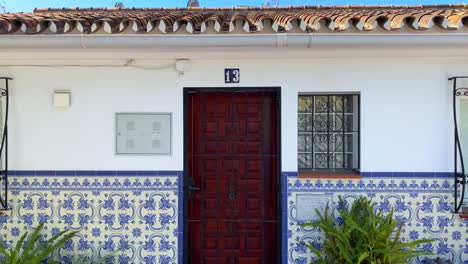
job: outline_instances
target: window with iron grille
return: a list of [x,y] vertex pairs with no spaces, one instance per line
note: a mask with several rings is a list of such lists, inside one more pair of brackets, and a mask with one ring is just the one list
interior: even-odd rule
[[359,142],[360,138],[359,131],[359,95],[355,94],[325,94],[305,95],[299,95],[298,108],[298,162],[299,170],[304,171],[322,171],[359,170]]

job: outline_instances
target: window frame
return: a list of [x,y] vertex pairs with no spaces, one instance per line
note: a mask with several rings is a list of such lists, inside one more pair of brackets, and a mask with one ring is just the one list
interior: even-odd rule
[[[296,108],[297,120],[296,124],[297,126],[296,130],[297,134],[297,146],[296,150],[297,158],[296,156],[298,172],[313,176],[322,175],[330,175],[332,176],[337,174],[342,175],[350,175],[359,174],[361,169],[361,94],[358,92],[299,92],[297,98],[298,104]],[[299,117],[301,113],[299,111],[299,101],[302,96],[306,97],[307,96],[311,97],[320,96],[352,96],[356,98],[357,102],[357,109],[355,113],[353,111],[353,115],[357,113],[357,131],[353,132],[357,134],[357,144],[356,142],[357,149],[356,154],[353,153],[357,159],[357,163],[356,167],[351,169],[339,168],[300,168],[299,165],[299,135],[301,135],[301,131],[299,129]],[[314,102],[312,107],[315,107]],[[314,156],[311,157],[314,159]]]

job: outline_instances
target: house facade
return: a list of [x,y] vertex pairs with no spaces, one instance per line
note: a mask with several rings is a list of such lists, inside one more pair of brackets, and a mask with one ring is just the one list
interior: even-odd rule
[[357,6],[267,8],[183,9],[37,9],[32,13],[0,14],[0,78],[0,88],[9,90],[2,94],[3,123],[7,117],[8,138],[2,153],[4,176],[1,197],[9,204],[0,217],[0,237],[8,245],[15,243],[23,233],[44,222],[48,236],[67,228],[80,231],[76,238],[56,253],[64,263],[69,262],[69,255],[88,256],[95,259],[117,253],[120,263],[309,263],[313,257],[304,244],[308,242],[321,244],[320,230],[303,227],[302,223],[315,220],[315,209],[322,210],[327,203],[336,208],[339,195],[350,202],[361,195],[371,197],[379,209],[388,212],[394,207],[396,217],[404,223],[403,240],[430,238],[436,240],[423,248],[456,263],[468,262],[468,227],[463,215],[462,183],[455,184],[454,175],[464,175],[461,155],[468,137],[468,109],[462,88],[468,86],[468,79],[450,77],[467,75],[468,38],[466,25],[467,10],[464,5],[442,6]]

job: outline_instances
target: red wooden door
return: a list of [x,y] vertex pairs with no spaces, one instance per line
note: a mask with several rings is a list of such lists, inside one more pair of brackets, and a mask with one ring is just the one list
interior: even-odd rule
[[278,214],[278,195],[277,108],[276,92],[195,92],[188,95],[188,173],[186,193],[188,197],[188,232],[189,262],[205,264],[276,263],[279,257]]

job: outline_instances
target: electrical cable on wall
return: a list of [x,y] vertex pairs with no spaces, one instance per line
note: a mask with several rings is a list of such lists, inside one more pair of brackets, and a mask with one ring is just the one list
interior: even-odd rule
[[0,64],[0,67],[36,67],[40,68],[41,67],[53,68],[76,67],[80,67],[87,68],[91,67],[114,68],[133,68],[143,70],[154,70],[175,69],[177,61],[172,62],[165,65],[159,66],[144,66],[138,65],[135,59],[129,59],[124,62],[125,63],[112,65],[110,64],[19,64],[15,65],[9,64],[3,64],[5,65]]

